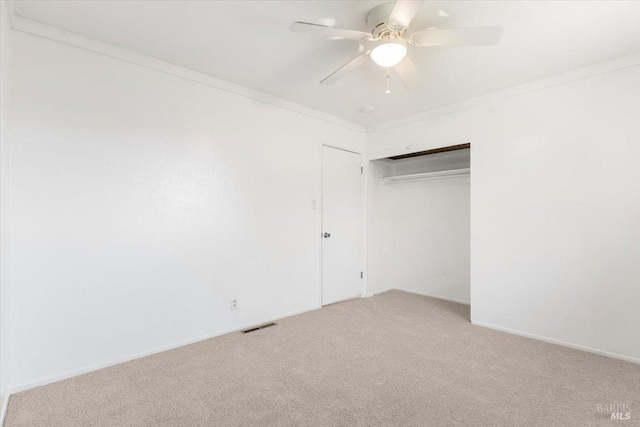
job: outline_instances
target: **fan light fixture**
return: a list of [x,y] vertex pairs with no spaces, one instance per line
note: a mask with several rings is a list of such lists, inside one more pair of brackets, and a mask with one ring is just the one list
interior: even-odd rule
[[375,63],[382,67],[392,67],[398,64],[407,54],[407,48],[405,43],[396,40],[379,45],[372,50],[370,55]]
[[[290,30],[294,32],[312,34],[317,36],[356,40],[362,43],[357,56],[336,70],[320,82],[323,85],[331,85],[371,60],[387,70],[387,94],[391,90],[389,85],[391,68],[408,91],[417,89],[421,83],[421,75],[408,53],[408,49],[414,50],[421,47],[460,46],[488,46],[497,44],[502,34],[502,27],[493,26],[462,28],[439,28],[406,33],[413,19],[419,11],[425,0],[386,0],[386,2],[375,7],[366,15],[366,31],[334,27],[335,21],[325,21],[321,23],[299,22],[291,23]],[[438,18],[444,23],[450,13],[442,9],[438,11]]]

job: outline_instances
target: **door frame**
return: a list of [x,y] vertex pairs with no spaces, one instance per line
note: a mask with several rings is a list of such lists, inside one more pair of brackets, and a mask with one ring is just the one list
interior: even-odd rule
[[319,201],[318,205],[319,211],[318,231],[319,259],[319,275],[318,306],[322,308],[323,278],[323,211],[324,207],[323,194],[323,181],[324,163],[323,148],[326,147],[354,154],[360,156],[361,173],[361,201],[362,205],[361,220],[361,234],[362,238],[360,244],[360,268],[363,273],[360,298],[367,298],[367,273],[366,269],[367,251],[367,194],[366,190],[367,186],[367,165],[365,153],[358,152],[327,143],[320,142],[319,147],[319,156],[320,160],[319,165]]

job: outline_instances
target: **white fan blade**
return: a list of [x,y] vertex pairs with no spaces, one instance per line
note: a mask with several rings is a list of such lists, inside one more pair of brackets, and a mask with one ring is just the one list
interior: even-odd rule
[[405,56],[405,58],[398,64],[394,68],[405,87],[409,92],[417,88],[421,85],[422,81],[420,74],[414,63],[409,56]]
[[340,68],[320,82],[321,84],[326,85],[331,85],[343,77],[347,74],[365,63],[369,57],[371,51],[366,51],[349,62]]
[[497,44],[501,37],[503,28],[497,27],[480,27],[453,29],[438,29],[421,31],[414,33],[411,37],[411,42],[416,46],[485,46]]
[[407,28],[418,11],[424,2],[424,0],[414,1],[416,0],[397,0],[393,8],[389,18],[389,22],[392,27],[399,28]]
[[345,39],[366,40],[370,39],[373,36],[369,33],[355,30],[344,29],[305,22],[295,22],[290,26],[290,30],[294,32],[299,32],[319,35],[323,36],[341,38]]

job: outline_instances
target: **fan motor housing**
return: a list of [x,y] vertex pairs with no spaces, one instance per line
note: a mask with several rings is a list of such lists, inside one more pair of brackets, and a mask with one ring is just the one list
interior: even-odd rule
[[392,27],[389,22],[389,19],[395,3],[391,2],[378,6],[371,10],[367,16],[367,26],[371,31],[374,38],[378,39],[402,37],[406,29]]

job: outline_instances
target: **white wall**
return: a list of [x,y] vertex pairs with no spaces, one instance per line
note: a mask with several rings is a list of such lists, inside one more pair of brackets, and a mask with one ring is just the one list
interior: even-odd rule
[[371,245],[369,266],[375,266],[376,270],[371,279],[370,295],[393,288],[459,302],[469,303],[470,283],[470,183],[469,176],[449,177],[435,180],[404,182],[389,184],[382,183],[384,177],[469,167],[469,149],[408,159],[392,161],[374,161],[375,184],[370,194],[371,201],[369,234]]
[[[12,222],[11,387],[16,390],[128,358],[319,305],[319,210],[311,211],[311,201],[319,198],[320,142],[361,152],[366,135],[347,128],[186,79],[27,34],[15,33],[10,47],[16,48],[11,101]],[[503,99],[477,107],[375,131],[367,135],[368,150],[376,157],[406,150],[404,146],[426,148],[470,141],[473,145],[471,250],[472,316],[475,321],[639,359],[640,345],[633,337],[638,324],[640,231],[639,168],[640,69],[636,66]],[[373,264],[369,257],[369,294],[395,279],[395,271]],[[369,242],[377,257],[391,249]],[[239,297],[239,310],[229,311],[231,297]]]
[[[12,278],[12,388],[16,390],[140,354],[319,306],[319,210],[311,210],[311,201],[319,199],[320,142],[356,151],[364,150],[365,134],[305,115],[185,79],[28,34],[16,33],[11,162],[13,247]],[[239,298],[239,310],[230,312],[230,298]]]
[[367,143],[372,158],[380,157],[381,153],[402,152],[405,146],[435,146],[472,142],[471,207],[471,313],[474,322],[616,355],[640,362],[640,342],[637,338],[640,319],[640,167],[640,54],[507,91],[479,102],[462,104],[477,106],[456,111],[451,107],[432,113],[405,119],[396,126],[369,133]]
[[383,177],[392,175],[392,167],[390,163],[379,161],[368,162],[367,184],[366,188],[367,194],[367,274],[367,296],[371,296],[394,288],[394,269],[389,267],[395,253],[393,235],[393,231],[395,227],[394,218],[394,207],[386,196],[387,191],[382,182]]
[[2,422],[8,398],[9,378],[9,289],[10,280],[9,267],[9,194],[10,165],[9,124],[9,78],[13,61],[11,40],[12,36],[8,15],[7,3],[3,0],[0,3],[0,423]]

